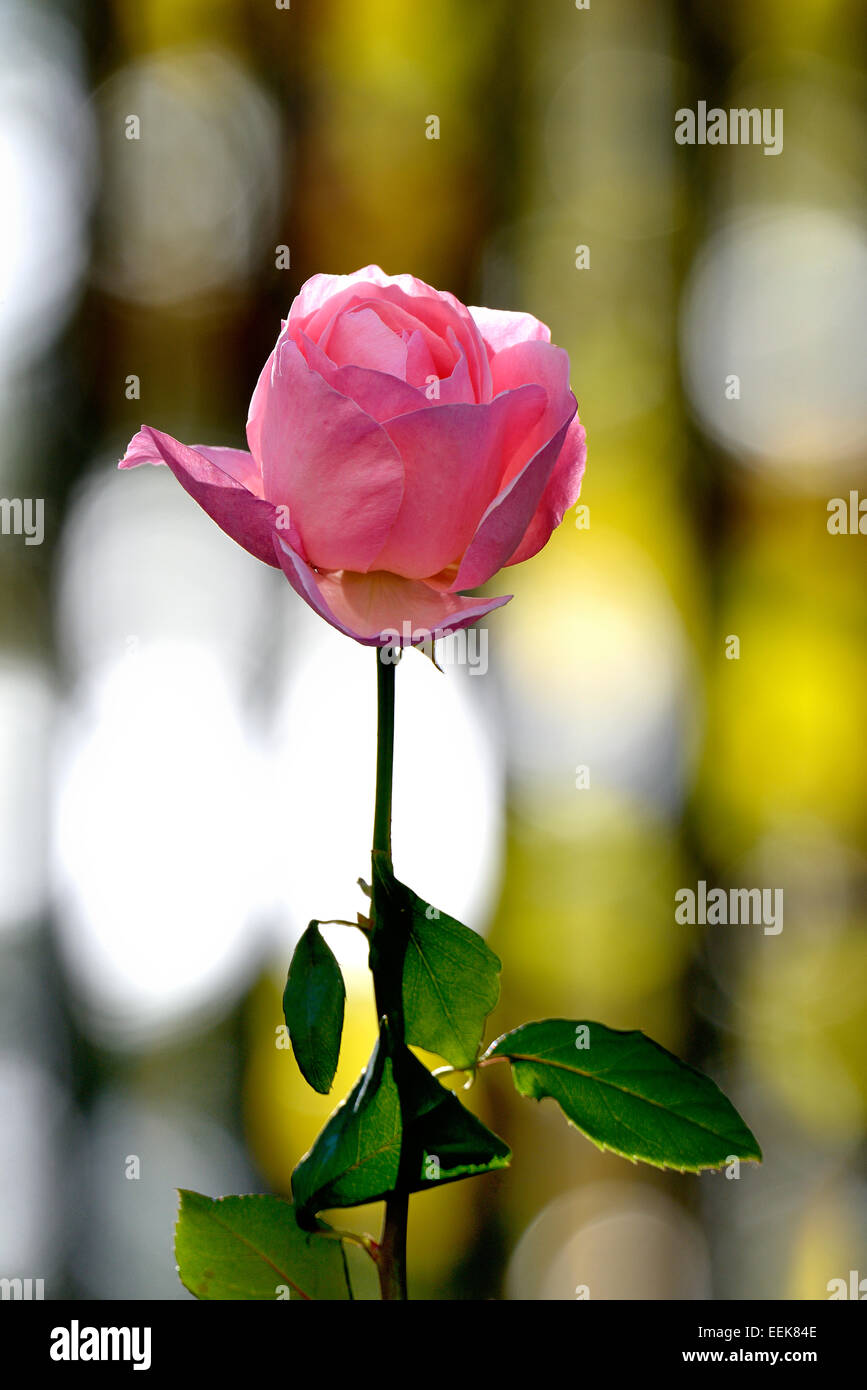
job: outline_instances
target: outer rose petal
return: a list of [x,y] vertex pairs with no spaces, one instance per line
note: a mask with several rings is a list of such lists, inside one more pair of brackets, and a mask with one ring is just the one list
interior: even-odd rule
[[469,312],[479,329],[491,356],[506,348],[525,341],[539,341],[550,342],[550,329],[543,323],[529,314],[471,306]]
[[348,398],[338,393],[309,367],[296,344],[284,336],[273,354],[270,388],[263,403],[259,432],[265,496],[274,503],[287,503],[311,563],[322,569],[351,569],[363,572],[371,567],[397,516],[403,495],[403,467],[396,450],[381,426]]
[[458,559],[468,546],[491,497],[497,494],[505,462],[518,451],[542,414],[547,400],[543,387],[530,385],[505,393],[487,405],[447,405],[415,411],[386,422],[385,428],[401,455],[406,480],[403,504],[385,546],[376,558],[375,568],[411,578],[426,579]]
[[[496,390],[521,381],[541,381],[547,393],[546,411],[535,427],[526,434],[524,444],[504,470],[499,493],[491,503],[461,562],[453,587],[460,589],[478,586],[513,559],[532,527],[527,553],[532,555],[547,540],[553,526],[538,540],[547,523],[568,496],[573,482],[580,482],[580,471],[575,479],[575,460],[567,461],[584,440],[567,432],[578,408],[569,386],[569,361],[566,352],[536,338],[505,347],[492,359],[492,373]],[[556,484],[551,480],[566,452],[566,462]]]
[[[462,560],[453,589],[473,588],[483,583],[504,566],[515,552],[532,521],[564,444],[569,424],[568,419],[553,438],[537,453],[489,506]],[[572,416],[576,408],[573,397]]]
[[[271,352],[260,374],[253,392],[248,410],[246,429],[247,442],[260,474],[262,473],[262,454],[261,443],[262,423],[265,406],[270,388],[274,351]],[[281,338],[285,328],[285,320],[281,327]]]
[[527,432],[520,446],[506,462],[498,491],[502,491],[525,465],[557,432],[575,413],[576,403],[569,386],[569,359],[566,351],[543,341],[530,341],[515,344],[497,354],[491,364],[495,393],[512,390],[524,383],[538,383],[546,390],[547,407],[533,429]]
[[191,447],[239,484],[259,498],[263,498],[263,484],[260,470],[251,452],[224,446],[210,446],[196,444]]
[[569,509],[578,499],[586,461],[586,438],[584,428],[576,415],[570,424],[563,447],[539,505],[519,546],[505,564],[514,565],[532,557],[542,549]]
[[293,588],[317,613],[337,629],[365,645],[375,646],[389,644],[404,646],[423,641],[432,634],[460,629],[510,600],[510,595],[490,599],[465,597],[452,593],[438,592],[422,582],[404,579],[386,572],[324,574],[312,570],[282,537],[274,533],[273,544],[279,563]]
[[257,558],[271,565],[276,565],[272,538],[277,522],[276,508],[252,492],[227,470],[230,466],[235,474],[253,474],[254,466],[252,457],[238,450],[215,448],[192,448],[159,431],[144,425],[131,442],[120,464],[121,468],[131,468],[146,463],[167,465],[184,488],[212,519],[234,540]]

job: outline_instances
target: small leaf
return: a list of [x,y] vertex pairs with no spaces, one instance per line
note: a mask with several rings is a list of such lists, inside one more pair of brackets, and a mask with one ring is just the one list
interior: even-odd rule
[[378,910],[402,915],[406,942],[402,982],[406,1042],[438,1055],[457,1068],[472,1068],[483,1036],[486,1018],[498,1001],[500,960],[476,932],[420,899],[410,888],[395,879],[387,864],[378,855],[374,859],[375,884],[378,890]]
[[341,972],[335,957],[320,933],[318,922],[312,921],[297,944],[290,966],[283,997],[284,1015],[298,1066],[310,1086],[321,1094],[327,1094],[331,1087],[338,1063],[345,1005],[345,988]]
[[520,1094],[539,1100],[548,1096],[556,1100],[570,1121],[600,1148],[660,1167],[691,1171],[721,1167],[733,1157],[761,1161],[761,1152],[755,1138],[715,1083],[637,1031],[621,1032],[597,1024],[555,1019],[525,1024],[494,1042],[481,1061],[506,1056],[511,1064],[514,1085]]
[[512,1156],[508,1146],[463,1105],[455,1094],[444,1087],[412,1053],[407,1052],[403,1084],[411,1116],[406,1122],[407,1170],[410,1191],[416,1191],[507,1167]]
[[352,1206],[379,1199],[393,1189],[398,1175],[401,1133],[400,1106],[390,1058],[387,1054],[381,1033],[369,1063],[348,1097],[337,1108],[307,1154],[301,1160],[292,1174],[292,1191],[301,1219],[308,1213],[330,1207]]
[[[371,1060],[349,1097],[336,1111],[292,1176],[292,1190],[302,1222],[311,1213],[331,1207],[352,1206],[384,1198],[399,1186],[413,1192],[508,1166],[510,1149],[440,1084],[413,1054],[403,1047],[396,1060],[391,1054],[387,1029],[384,1025]],[[403,1117],[395,1076],[399,1074],[403,1103]]]
[[329,1228],[319,1223],[314,1233],[299,1228],[291,1202],[269,1195],[231,1196],[215,1199],[182,1189],[175,1238],[175,1251],[179,1275],[186,1288],[201,1300],[350,1300],[352,1296],[341,1240],[321,1234]]

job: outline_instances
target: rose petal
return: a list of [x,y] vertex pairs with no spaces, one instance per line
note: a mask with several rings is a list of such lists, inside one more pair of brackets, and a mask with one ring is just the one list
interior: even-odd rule
[[542,341],[534,340],[512,345],[499,352],[491,363],[493,384],[496,395],[515,389],[525,383],[540,384],[547,393],[547,407],[531,431],[527,432],[522,444],[507,463],[497,491],[502,491],[525,465],[575,413],[576,403],[569,386],[570,365],[568,355],[564,350]]
[[323,569],[368,570],[384,544],[400,508],[403,492],[403,467],[396,450],[382,427],[353,401],[334,390],[308,365],[296,344],[285,336],[275,351],[270,384],[261,413],[260,445],[263,456],[264,495],[274,503],[287,503],[311,564]]
[[[416,388],[424,389],[428,384],[428,379],[432,376],[438,376],[433,355],[427,341],[426,336],[419,328],[412,331],[406,342],[407,355],[405,380]],[[455,341],[456,358],[459,355]]]
[[[344,361],[332,346],[335,336],[339,336],[344,319],[363,312],[373,314],[382,328],[404,343],[420,333],[423,338],[434,369],[442,376],[449,375],[455,363],[455,354],[442,324],[432,326],[424,320],[432,315],[424,313],[420,316],[410,310],[414,307],[424,309],[418,300],[413,307],[408,301],[387,294],[383,289],[375,299],[365,297],[363,291],[356,292],[339,309],[329,306],[312,320],[305,331],[305,336],[314,338],[338,365],[351,365],[351,361]],[[401,357],[399,370],[392,370],[388,354],[384,354],[381,368],[406,380],[406,366]],[[293,328],[292,335],[297,342],[299,335],[298,330]],[[376,365],[375,356],[364,365]]]
[[[427,341],[436,360],[436,339],[446,343],[449,325],[453,328],[466,356],[473,385],[473,397],[478,401],[488,401],[492,397],[488,353],[481,334],[469,310],[448,292],[440,292],[415,277],[407,275],[388,277],[377,267],[373,266],[345,277],[315,277],[305,284],[291,307],[288,322],[293,335],[303,332],[318,342],[337,316],[357,304],[375,305],[392,306],[417,319],[420,325],[432,334]],[[448,374],[441,363],[434,369],[444,376]],[[390,327],[395,325],[386,317]]]
[[192,448],[157,430],[144,425],[131,442],[119,466],[125,469],[147,463],[167,465],[184,488],[212,519],[234,540],[257,558],[271,565],[276,564],[272,539],[277,521],[276,508],[243,485],[239,478],[226,471],[228,465],[236,475],[249,474],[255,467],[252,458],[241,451],[208,446]]
[[[424,408],[435,408],[438,404],[472,403],[475,399],[465,354],[453,330],[449,328],[449,340],[455,361],[450,374],[443,376],[437,373],[422,333],[414,332],[407,343],[407,381],[401,380],[382,371],[356,366],[337,367],[322,347],[303,334],[296,340],[306,361],[334,389],[353,400],[368,414],[380,422]],[[429,377],[436,377],[439,395],[428,396]]]
[[517,549],[529,527],[538,508],[565,441],[570,421],[577,408],[573,398],[571,414],[552,439],[531,459],[489,506],[462,560],[455,583],[455,589],[473,588],[485,582],[508,562]]
[[275,534],[274,545],[278,559],[292,587],[319,615],[340,631],[365,645],[383,645],[387,643],[404,646],[423,641],[432,634],[458,630],[508,602],[512,595],[486,599],[437,592],[424,583],[381,572],[327,574],[314,572],[286,542]]
[[474,403],[476,399],[470,368],[465,351],[459,342],[453,328],[450,327],[447,332],[448,339],[453,348],[455,359],[454,367],[447,377],[440,377],[438,382],[439,396],[432,399],[434,404],[438,401],[443,404]]
[[405,382],[407,370],[407,347],[401,336],[386,324],[373,307],[363,305],[336,316],[326,340],[323,336],[320,344],[336,366],[365,367],[388,374]]
[[539,341],[550,342],[550,328],[530,314],[470,306],[469,312],[478,328],[491,356],[518,343],[528,341]]
[[309,365],[335,390],[351,399],[370,416],[380,422],[421,408],[425,403],[424,393],[416,387],[383,372],[355,366],[336,367],[319,345],[303,335],[298,344]]
[[521,445],[545,409],[547,399],[542,387],[527,385],[483,405],[443,405],[388,420],[384,427],[403,460],[406,481],[402,505],[385,545],[376,558],[375,568],[411,578],[424,579],[459,559],[470,542],[492,496],[496,495],[505,462]]
[[290,314],[299,323],[307,319],[324,305],[355,285],[362,284],[388,284],[390,279],[377,265],[369,265],[348,275],[316,274],[303,284],[293,303]]
[[509,567],[530,558],[542,549],[567,512],[578,499],[586,461],[586,438],[584,428],[576,415],[570,423],[563,446],[540,502],[525,534],[517,549],[505,563]]
[[206,458],[219,469],[259,498],[263,498],[263,486],[261,473],[255,460],[249,451],[223,446],[209,446],[196,444],[191,447]]
[[[276,347],[268,357],[261,371],[251,398],[246,425],[246,433],[249,449],[256,462],[261,476],[263,470],[261,442],[262,424],[265,406],[271,387],[271,381]],[[285,319],[281,324],[281,332],[277,343],[278,347],[286,332],[287,325]]]

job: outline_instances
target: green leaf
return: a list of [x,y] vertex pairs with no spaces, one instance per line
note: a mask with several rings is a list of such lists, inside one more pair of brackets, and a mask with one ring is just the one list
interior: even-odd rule
[[284,1016],[298,1066],[310,1086],[321,1094],[327,1094],[331,1087],[338,1064],[345,1005],[345,988],[338,962],[320,934],[318,922],[312,920],[298,943],[292,958],[283,997]]
[[374,876],[377,892],[377,911],[395,914],[403,919],[403,935],[406,941],[402,987],[406,1042],[436,1054],[457,1068],[470,1068],[476,1061],[487,1017],[498,1001],[500,960],[479,935],[449,915],[426,904],[409,888],[395,879],[384,859],[374,856]]
[[657,1166],[693,1172],[722,1166],[733,1157],[761,1161],[761,1152],[755,1138],[715,1083],[637,1031],[615,1031],[598,1024],[555,1019],[525,1024],[500,1038],[488,1049],[480,1065],[496,1057],[507,1057],[511,1064],[513,1081],[520,1094],[539,1100],[548,1096],[556,1100],[571,1123],[602,1149]]
[[179,1275],[186,1288],[201,1300],[343,1300],[352,1299],[342,1241],[321,1234],[329,1228],[318,1222],[316,1231],[307,1232],[298,1227],[292,1202],[270,1195],[227,1196],[216,1200],[192,1191],[180,1190],[180,1207],[175,1236],[175,1251]]
[[292,1177],[293,1196],[302,1219],[310,1212],[330,1207],[352,1206],[379,1199],[394,1188],[399,1169],[401,1133],[400,1104],[391,1061],[384,1043],[385,1033],[381,1032],[370,1061],[350,1094],[336,1109],[308,1152],[294,1170]]
[[[399,1186],[412,1193],[507,1166],[511,1156],[508,1147],[441,1085],[406,1047],[394,1058],[391,1053],[387,1029],[384,1025],[371,1060],[349,1097],[336,1110],[310,1150],[294,1171],[291,1185],[301,1221],[315,1211],[381,1200]],[[396,1075],[400,1077],[403,1113],[399,1096]]]
[[407,1170],[409,1191],[416,1191],[507,1167],[512,1156],[508,1146],[463,1105],[455,1094],[445,1088],[412,1053],[407,1052],[403,1085],[410,1116],[406,1122]]

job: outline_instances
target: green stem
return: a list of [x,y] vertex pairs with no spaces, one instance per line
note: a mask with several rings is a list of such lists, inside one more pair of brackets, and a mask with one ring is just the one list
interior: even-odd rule
[[380,659],[380,649],[377,647],[377,752],[373,850],[384,852],[391,863],[391,824],[394,736],[395,687],[395,664],[384,662]]
[[[373,851],[385,855],[391,868],[391,824],[394,744],[395,664],[383,661],[377,647],[377,751]],[[408,1193],[396,1190],[387,1197],[384,1225],[377,1259],[382,1301],[407,1300],[406,1255],[408,1212]],[[401,1049],[404,1042],[401,986],[402,954],[399,943],[390,943],[380,932],[373,955],[374,986],[378,1016],[388,1018],[394,1048]],[[372,916],[374,938],[379,927],[374,896]]]

